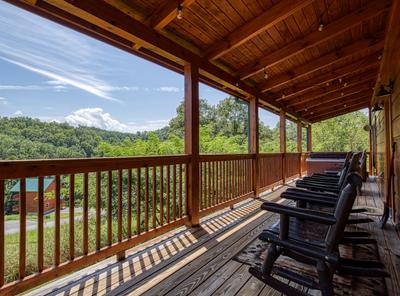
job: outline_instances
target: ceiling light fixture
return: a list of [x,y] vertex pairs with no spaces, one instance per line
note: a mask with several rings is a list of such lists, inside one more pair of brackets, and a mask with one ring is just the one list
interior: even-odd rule
[[267,72],[265,66],[264,69],[264,78],[267,79],[268,79],[269,76]]
[[177,11],[177,19],[181,20],[183,17],[183,8],[182,4],[178,4]]
[[383,97],[391,95],[393,90],[394,85],[394,81],[392,80],[391,80],[388,85],[380,85],[378,92],[376,94],[377,97]]
[[343,86],[346,87],[347,87],[348,83],[346,82],[344,82]]
[[377,102],[371,110],[371,112],[373,112],[382,111],[383,109]]
[[323,22],[320,22],[318,29],[318,31],[320,31],[321,32],[324,28],[324,26]]

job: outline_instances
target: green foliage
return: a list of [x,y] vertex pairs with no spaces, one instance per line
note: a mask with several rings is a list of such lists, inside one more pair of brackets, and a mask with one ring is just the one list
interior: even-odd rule
[[[169,121],[169,125],[159,130],[150,132],[143,132],[134,134],[109,131],[87,127],[73,127],[65,123],[45,122],[29,118],[0,118],[0,159],[32,159],[55,158],[88,157],[96,156],[101,157],[178,154],[184,153],[184,105],[182,101],[177,108],[177,115]],[[230,97],[223,100],[214,106],[210,105],[203,98],[200,102],[200,153],[246,153],[248,149],[248,105],[239,99]],[[368,133],[361,128],[368,123],[367,116],[361,112],[355,112],[318,123],[313,125],[313,151],[337,151],[360,150],[366,149],[368,145]],[[279,152],[279,124],[272,128],[260,121],[259,126],[260,141],[260,152]],[[295,123],[287,120],[287,152],[297,152],[297,128]],[[303,128],[303,149],[306,149],[306,132]]]
[[368,118],[366,114],[360,111],[359,111],[326,120],[312,125],[312,135],[313,151],[357,151],[368,150],[368,139],[369,137],[368,132],[363,129],[364,125],[368,125]]

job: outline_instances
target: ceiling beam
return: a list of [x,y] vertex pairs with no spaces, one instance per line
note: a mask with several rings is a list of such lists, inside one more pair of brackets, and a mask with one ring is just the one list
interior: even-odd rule
[[370,105],[369,101],[341,108],[334,111],[327,112],[323,114],[321,114],[317,116],[310,117],[309,120],[313,123],[329,119],[335,117],[350,113],[370,106]]
[[265,53],[263,57],[245,66],[238,71],[240,79],[246,79],[258,73],[264,69],[275,65],[299,53],[303,52],[307,49],[322,43],[335,37],[345,32],[358,25],[366,20],[371,18],[390,8],[391,0],[372,0],[365,6],[325,26],[323,31],[315,31],[310,34],[291,43],[271,53]]
[[[303,105],[310,101],[326,96],[337,91],[339,87],[338,81],[334,83],[329,83],[329,86],[324,85],[323,87],[317,88],[310,91],[299,96],[297,96],[286,102],[285,100],[285,105],[289,106],[292,108],[300,108],[294,106]],[[346,87],[351,87],[363,83],[376,80],[377,74],[375,70],[365,72],[354,76],[343,77],[343,81],[349,85]]]
[[368,103],[371,98],[373,93],[372,89],[367,89],[369,90],[364,90],[358,93],[355,93],[348,96],[342,97],[339,96],[325,105],[322,105],[311,108],[306,112],[301,113],[304,117],[308,117],[312,116],[316,114],[322,113],[327,110],[332,110],[332,111],[336,110],[337,107],[341,107],[345,104],[349,105],[353,103],[355,101],[359,101],[362,99],[366,100]]
[[275,100],[279,98],[284,94],[285,99],[296,96],[301,93],[317,86],[324,83],[330,83],[334,80],[344,77],[352,73],[358,73],[372,68],[377,67],[379,60],[378,61],[379,53],[375,53],[370,55],[352,63],[337,69],[332,70],[332,71],[315,77],[295,85],[295,86],[288,88],[274,94],[270,94],[270,97]]
[[233,31],[227,36],[211,45],[206,52],[205,57],[210,60],[214,60],[220,57],[261,33],[269,29],[289,16],[313,2],[313,0],[283,0],[269,8],[269,9],[254,19]]
[[176,18],[178,5],[181,5],[184,9],[188,7],[193,3],[196,1],[194,0],[180,0],[176,1],[172,0],[166,0],[164,4],[165,5],[160,6],[159,9],[154,12],[149,21],[150,24],[155,30],[160,31]]
[[319,70],[332,66],[333,64],[341,62],[350,57],[361,52],[364,52],[368,50],[379,50],[383,48],[384,42],[382,38],[384,34],[380,33],[379,37],[367,38],[356,41],[356,42],[325,55],[321,57],[310,61],[289,71],[268,79],[260,85],[259,89],[264,92],[272,89],[276,87],[279,87],[294,80],[313,73]]
[[[334,92],[322,97],[316,98],[312,100],[298,106],[294,109],[298,112],[303,112],[306,110],[310,110],[315,107],[326,104],[337,99],[347,97],[347,96],[359,93],[365,90],[372,90],[375,82],[372,79],[368,81],[358,84],[351,86],[339,88]],[[343,91],[343,96],[341,95]]]

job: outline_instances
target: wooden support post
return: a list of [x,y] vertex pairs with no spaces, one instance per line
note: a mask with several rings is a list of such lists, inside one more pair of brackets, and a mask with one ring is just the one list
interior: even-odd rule
[[307,152],[312,152],[312,127],[310,124],[307,128]]
[[259,131],[258,127],[259,123],[258,110],[258,98],[254,97],[250,99],[249,110],[249,153],[254,154],[254,157],[252,163],[252,175],[253,185],[252,183],[253,188],[252,188],[255,197],[258,197],[260,188],[258,174],[259,176]]
[[370,176],[374,175],[373,170],[373,160],[372,162],[373,157],[372,136],[373,136],[372,131],[372,116],[371,107],[368,108],[369,120],[369,128],[370,126],[369,133],[369,153],[368,157],[369,163],[369,174]]
[[299,154],[299,177],[303,176],[302,175],[302,124],[300,120],[298,120],[297,123],[297,151]]
[[384,101],[384,125],[385,137],[384,141],[385,141],[384,172],[385,196],[386,202],[389,207],[393,209],[394,203],[392,186],[389,187],[390,171],[391,171],[390,167],[391,163],[392,147],[392,123],[391,96],[387,96]]
[[188,179],[187,190],[188,194],[187,199],[187,206],[190,226],[199,226],[200,215],[199,214],[199,197],[200,193],[199,184],[199,72],[198,65],[195,64],[185,63],[184,68],[185,106],[185,153],[191,156],[191,160],[188,166]]
[[286,155],[286,115],[284,111],[281,111],[280,114],[280,153],[282,153],[282,179],[284,185],[286,181]]

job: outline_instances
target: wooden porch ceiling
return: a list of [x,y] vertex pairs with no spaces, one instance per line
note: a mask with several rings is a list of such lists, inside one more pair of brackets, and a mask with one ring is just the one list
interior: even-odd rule
[[[384,43],[386,24],[391,4],[390,0],[223,0],[26,0],[6,0],[6,1],[162,65],[177,72],[182,72],[184,62],[191,62],[200,65],[200,81],[246,100],[257,95],[261,106],[275,112],[286,111],[288,116],[306,122],[315,122],[333,117],[369,105],[377,78]],[[183,18],[177,19],[178,6],[182,8]]]

